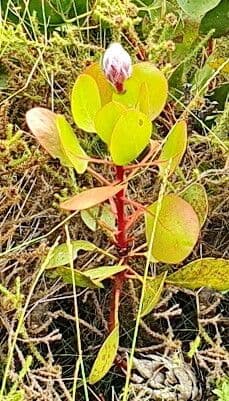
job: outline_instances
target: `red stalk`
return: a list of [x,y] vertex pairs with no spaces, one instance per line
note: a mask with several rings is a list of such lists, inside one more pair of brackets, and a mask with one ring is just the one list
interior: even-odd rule
[[[121,257],[125,257],[127,253],[127,246],[128,242],[127,233],[127,219],[125,211],[125,189],[122,189],[114,198],[117,214],[117,225],[116,242],[120,256]],[[115,276],[113,283],[112,293],[111,298],[111,304],[109,322],[109,330],[112,331],[117,323],[118,321],[118,313],[121,291],[122,291],[123,283],[125,280],[125,272],[121,272]],[[124,171],[125,171],[123,166],[116,166],[116,177],[119,182],[123,182],[124,178]]]
[[[117,212],[117,224],[118,228],[116,236],[116,242],[121,256],[126,253],[127,240],[126,235],[126,226],[125,205],[125,200],[124,202],[125,191],[123,188],[114,198],[116,206]],[[118,181],[121,182],[124,180],[124,170],[123,166],[116,166],[116,176]]]

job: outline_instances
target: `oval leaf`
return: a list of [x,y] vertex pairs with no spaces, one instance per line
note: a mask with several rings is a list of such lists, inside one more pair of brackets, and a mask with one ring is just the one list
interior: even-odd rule
[[72,165],[79,174],[81,174],[85,172],[87,168],[88,163],[86,154],[80,145],[76,136],[73,131],[72,127],[70,125],[66,120],[64,116],[58,115],[56,119],[57,128],[59,133],[59,137],[61,142],[62,147],[67,158],[71,161]]
[[150,113],[149,112],[150,108],[150,104],[149,91],[148,86],[146,82],[143,82],[140,87],[139,96],[137,105],[137,109],[145,114],[150,117]]
[[114,230],[115,228],[116,219],[114,214],[108,204],[106,204],[101,207],[102,206],[96,206],[92,208],[84,210],[81,211],[81,217],[83,221],[90,230],[94,232],[99,228],[100,228],[100,225],[104,226],[105,230],[107,228],[110,230]]
[[90,208],[96,205],[101,203],[117,194],[119,191],[123,189],[123,186],[119,185],[115,186],[110,185],[112,186],[107,186],[94,188],[84,191],[81,193],[74,196],[68,200],[60,204],[60,207],[66,210],[82,210]]
[[186,149],[187,141],[187,126],[185,121],[178,121],[172,128],[168,134],[165,142],[163,146],[162,151],[159,158],[159,168],[162,176],[170,164],[169,175],[171,175],[179,164],[183,156]]
[[133,110],[129,110],[124,114],[120,117],[114,128],[112,135],[111,140],[110,150],[112,158],[115,164],[120,165],[125,165],[129,163],[135,159],[143,150],[148,144],[150,140],[151,132],[152,128],[150,120],[143,113]]
[[121,115],[125,113],[127,109],[122,105],[116,102],[110,102],[100,109],[96,115],[95,121],[95,125],[96,131],[97,133],[100,137],[108,146],[110,145],[112,133],[116,123],[121,116]]
[[163,290],[165,280],[167,272],[165,272],[165,273],[155,278],[147,278],[145,291],[143,300],[143,304],[141,313],[141,317],[142,317],[150,313],[155,307],[159,301],[160,299],[161,294]]
[[75,83],[72,91],[71,102],[71,107],[74,120],[78,127],[88,132],[95,132],[95,125],[94,123],[96,114],[101,107],[101,101],[98,87],[95,80],[90,76],[85,74],[81,74],[77,79]]
[[213,9],[208,12],[201,21],[200,28],[201,35],[202,34],[208,34],[209,30],[215,29],[215,32],[213,33],[213,37],[218,37],[223,36],[228,34],[229,30],[229,11],[228,13],[229,5],[228,0],[221,0],[219,4]]
[[174,273],[168,276],[166,281],[175,285],[186,288],[194,289],[202,287],[208,287],[220,291],[225,291],[229,290],[229,260],[221,259],[207,258],[196,260],[188,264]]
[[60,266],[53,269],[48,270],[47,273],[48,277],[52,278],[56,278],[61,277],[64,282],[68,284],[74,284],[75,282],[75,285],[84,288],[103,288],[103,286],[98,280],[98,282],[92,279],[88,276],[86,275],[82,272],[75,270],[74,271],[74,281],[73,279],[72,272],[72,268],[64,266]]
[[90,75],[96,82],[99,89],[99,90],[101,101],[102,106],[111,101],[112,99],[112,95],[114,91],[111,84],[110,84],[102,70],[101,65],[97,62],[96,62],[87,67],[84,71],[84,74]]
[[207,195],[205,189],[201,184],[195,183],[187,187],[180,195],[184,200],[191,204],[197,215],[199,220],[199,221],[201,228],[206,220],[208,212],[208,200]]
[[[193,249],[197,241],[200,228],[198,218],[191,205],[175,194],[169,194],[163,198],[158,220],[157,222],[152,250],[152,254],[155,259],[162,262],[171,264],[175,263],[179,263],[189,255]],[[155,215],[157,207],[157,202],[155,202],[147,208],[148,211],[145,216],[146,220],[146,232],[147,242],[150,243],[153,228],[155,219]]]
[[34,135],[43,148],[54,158],[59,158],[61,164],[67,166],[72,167],[72,163],[66,156],[62,148],[57,127],[56,120],[58,115],[55,113],[45,108],[40,107],[36,107],[26,112],[26,120],[27,124]]
[[[167,81],[163,73],[158,69],[150,62],[141,62],[133,66],[133,71],[131,77],[126,81],[125,86],[126,92],[122,94],[114,93],[112,99],[125,105],[130,108],[136,108],[139,102],[139,95],[142,100],[143,97],[144,85],[142,90],[142,84],[146,84],[148,88],[146,95],[148,98],[148,106],[149,108],[146,114],[152,120],[156,118],[160,114],[164,107],[167,97],[168,88]],[[144,101],[144,110],[147,103]]]
[[[51,269],[56,267],[63,266],[69,264],[69,250],[66,242],[55,247],[48,262],[46,266],[46,269]],[[87,251],[93,251],[97,249],[96,246],[88,241],[80,240],[72,240],[71,242],[73,258],[74,261],[77,257],[80,250]]]
[[123,265],[114,265],[112,266],[103,266],[87,270],[83,272],[85,276],[90,277],[90,279],[98,281],[102,281],[110,277],[127,269],[127,266]]
[[220,0],[177,0],[177,1],[180,6],[185,12],[185,13],[189,15],[194,19],[199,19],[204,15],[210,10],[217,6],[219,4]]
[[88,379],[89,384],[93,384],[97,382],[103,378],[110,369],[116,356],[118,347],[119,339],[119,327],[117,324],[116,326],[106,339],[101,348],[94,363]]

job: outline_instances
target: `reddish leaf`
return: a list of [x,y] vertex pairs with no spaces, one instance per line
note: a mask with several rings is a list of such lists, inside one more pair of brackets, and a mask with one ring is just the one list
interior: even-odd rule
[[32,132],[38,141],[41,145],[51,156],[55,158],[59,158],[63,165],[72,166],[71,162],[66,156],[62,148],[56,123],[57,114],[45,108],[40,107],[36,107],[29,110],[26,114],[26,120],[29,127]]
[[150,212],[146,214],[146,235],[148,244],[150,244],[151,238],[154,232],[154,237],[152,249],[152,256],[158,261],[172,264],[179,263],[185,259],[192,251],[197,241],[200,229],[198,217],[197,217],[196,213],[191,205],[175,194],[168,194],[163,198],[158,218],[156,222],[155,233],[154,230],[156,212],[158,205],[158,201],[155,202],[146,209]]
[[101,203],[117,194],[122,188],[123,190],[123,186],[119,185],[115,186],[110,185],[110,186],[99,187],[87,190],[79,194],[74,196],[60,205],[62,209],[69,210],[82,210],[90,208],[96,205]]

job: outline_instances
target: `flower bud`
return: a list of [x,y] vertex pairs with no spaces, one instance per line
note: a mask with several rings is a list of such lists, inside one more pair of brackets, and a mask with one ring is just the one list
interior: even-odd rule
[[104,72],[107,78],[120,94],[124,92],[124,81],[129,78],[132,72],[132,66],[131,59],[129,55],[119,43],[112,43],[105,52],[103,59],[103,64],[102,62]]

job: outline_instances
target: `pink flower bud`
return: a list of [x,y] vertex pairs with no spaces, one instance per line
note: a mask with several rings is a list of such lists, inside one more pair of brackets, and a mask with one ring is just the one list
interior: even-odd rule
[[132,72],[132,66],[131,59],[129,55],[119,43],[112,43],[105,52],[103,59],[103,69],[105,74],[107,78],[116,89],[120,93],[124,92],[124,81],[129,78]]

